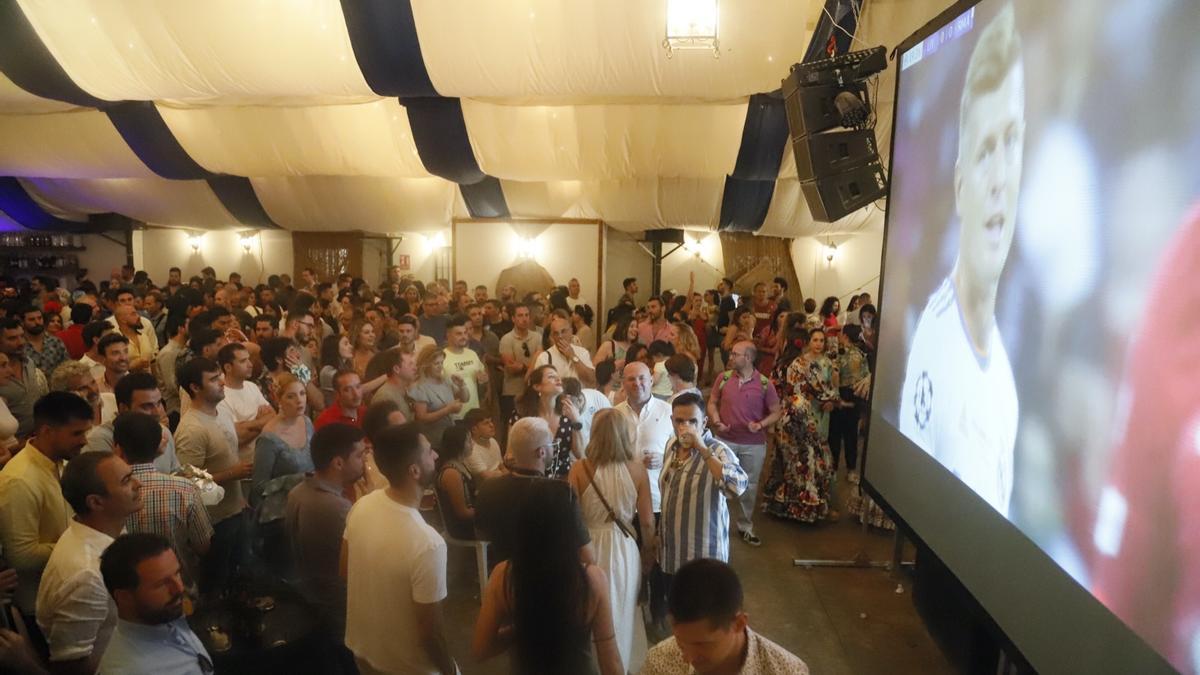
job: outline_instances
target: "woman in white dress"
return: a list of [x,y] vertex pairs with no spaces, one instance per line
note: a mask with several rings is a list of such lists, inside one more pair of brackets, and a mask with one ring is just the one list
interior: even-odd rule
[[[644,625],[637,603],[642,575],[652,564],[656,544],[648,473],[634,447],[635,423],[628,414],[612,408],[597,412],[592,421],[592,431],[585,458],[571,468],[567,479],[580,497],[584,519],[590,533],[598,565],[607,573],[612,614],[618,648],[626,672],[638,672],[645,658],[647,647]],[[640,524],[643,544],[640,553],[633,524],[635,514]]]

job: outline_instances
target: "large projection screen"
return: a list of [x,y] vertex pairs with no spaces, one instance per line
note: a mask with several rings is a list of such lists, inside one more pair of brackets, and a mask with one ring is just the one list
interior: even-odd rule
[[865,478],[958,577],[1036,669],[1048,673],[1200,672],[1200,167],[1200,9],[1195,0],[983,0],[958,3],[899,46],[877,360]]

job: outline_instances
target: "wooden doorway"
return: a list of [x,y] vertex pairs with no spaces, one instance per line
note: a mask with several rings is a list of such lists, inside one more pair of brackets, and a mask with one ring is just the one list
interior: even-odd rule
[[321,281],[334,282],[340,274],[347,273],[355,277],[361,277],[363,251],[362,234],[355,232],[319,233],[313,232],[292,232],[294,268],[293,279],[299,281],[303,268],[310,267],[316,270]]

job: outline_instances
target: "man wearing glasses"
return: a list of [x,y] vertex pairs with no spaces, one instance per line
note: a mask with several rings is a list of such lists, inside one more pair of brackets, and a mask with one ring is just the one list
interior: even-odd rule
[[106,588],[115,602],[118,617],[117,626],[99,665],[99,673],[129,675],[206,675],[214,671],[212,660],[201,642],[192,631],[183,615],[184,584],[180,564],[168,540],[158,534],[126,534],[116,539],[101,556],[100,569]]

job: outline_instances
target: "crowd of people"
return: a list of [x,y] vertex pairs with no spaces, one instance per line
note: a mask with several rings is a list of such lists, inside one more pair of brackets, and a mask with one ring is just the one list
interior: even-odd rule
[[315,610],[323,640],[322,672],[455,673],[464,654],[451,654],[445,636],[447,543],[425,517],[437,510],[448,537],[490,541],[489,575],[469,655],[480,660],[507,653],[517,673],[736,672],[806,672],[801,660],[747,628],[739,582],[728,565],[731,538],[758,547],[754,511],[806,522],[838,517],[833,490],[843,455],[849,482],[857,481],[858,440],[875,348],[874,307],[863,293],[842,314],[836,297],[792,309],[782,277],[738,299],[729,278],[709,292],[664,293],[639,303],[637,279],[624,280],[624,293],[599,327],[576,279],[546,292],[418,281],[393,268],[378,287],[344,274],[325,282],[307,268],[296,282],[283,273],[256,287],[208,268],[185,282],[175,267],[162,287],[127,265],[98,286],[84,278],[71,292],[44,278],[3,283],[0,324],[0,597],[12,598],[11,618],[25,633],[0,630],[0,663],[25,672],[206,673],[233,638],[213,628],[201,641],[185,620],[198,607],[214,606],[265,577],[286,580]]

